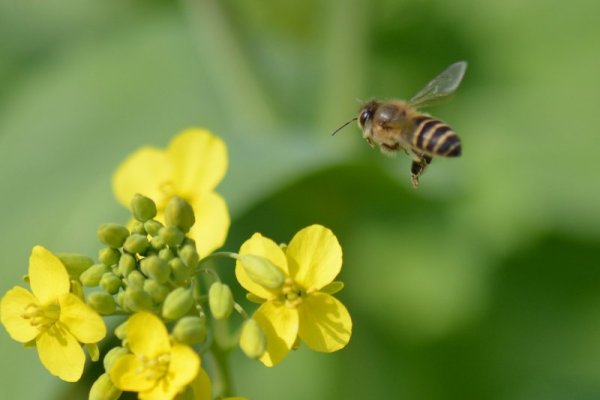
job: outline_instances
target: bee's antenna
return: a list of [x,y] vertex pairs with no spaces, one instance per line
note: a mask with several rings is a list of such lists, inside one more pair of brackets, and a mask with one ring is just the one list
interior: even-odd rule
[[333,132],[332,132],[331,136],[333,136],[339,131],[354,121],[358,120],[357,119],[357,117],[355,117],[353,118],[342,125]]

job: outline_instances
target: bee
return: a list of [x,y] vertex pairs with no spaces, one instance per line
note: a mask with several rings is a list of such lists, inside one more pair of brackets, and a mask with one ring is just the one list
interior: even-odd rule
[[362,106],[357,117],[353,118],[334,131],[333,135],[353,121],[357,121],[363,137],[371,147],[378,146],[383,153],[389,155],[394,155],[403,150],[412,157],[411,174],[411,181],[414,188],[418,186],[420,177],[431,162],[434,156],[451,157],[458,157],[461,153],[461,142],[456,133],[445,123],[427,114],[421,112],[416,109],[431,106],[449,98],[456,91],[464,76],[467,66],[465,60],[451,65],[433,79],[414,96],[409,101],[399,100],[380,101],[376,100],[369,101]]

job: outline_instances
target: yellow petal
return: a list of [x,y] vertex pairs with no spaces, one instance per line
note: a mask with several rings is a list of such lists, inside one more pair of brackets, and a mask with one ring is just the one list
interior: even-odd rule
[[37,336],[39,332],[38,328],[32,325],[29,319],[22,318],[29,304],[39,304],[37,299],[30,292],[23,288],[19,287],[14,287],[6,293],[2,299],[0,306],[0,315],[2,323],[5,327],[11,337],[18,342],[25,343],[31,341]]
[[114,363],[109,373],[110,373],[111,380],[116,387],[124,391],[140,392],[150,390],[157,383],[156,380],[148,379],[146,378],[146,374],[139,372],[143,370],[143,365],[139,358],[132,354],[127,354],[118,358]]
[[290,275],[299,285],[306,289],[320,289],[331,282],[339,274],[342,264],[342,250],[337,239],[332,231],[320,225],[313,225],[299,231],[294,237],[288,245],[286,253],[289,265]]
[[[252,237],[243,243],[239,252],[240,256],[249,254],[266,258],[282,270],[286,275],[288,272],[288,267],[286,258],[284,253],[276,243],[270,239],[263,236],[259,233],[255,233]],[[263,299],[270,299],[274,297],[274,292],[267,289],[257,284],[249,278],[239,261],[237,261],[235,270],[236,277],[241,286],[253,294]]]
[[192,382],[197,375],[200,368],[200,359],[197,353],[189,346],[177,344],[172,347],[171,352],[171,359],[169,364],[168,379],[168,387],[176,393]]
[[226,146],[222,140],[207,130],[199,129],[188,129],[173,138],[167,149],[168,156],[174,167],[173,176],[176,193],[185,198],[194,198],[199,194],[212,191],[223,178],[227,169],[228,159]]
[[230,224],[230,217],[227,205],[225,201],[219,194],[212,192],[208,192],[193,198],[191,204],[195,214],[196,220],[190,231],[190,235],[196,242],[197,250],[201,258],[207,255],[214,250],[222,246],[226,238]]
[[191,385],[194,395],[194,400],[212,400],[212,391],[210,379],[207,373],[203,368],[199,368],[198,374],[196,378],[192,381]]
[[69,292],[70,286],[69,277],[65,267],[59,259],[53,254],[42,246],[35,246],[32,250],[29,262],[29,274],[30,284],[33,293],[43,305],[57,300],[58,296]]
[[79,343],[59,322],[51,328],[45,331],[38,336],[36,343],[39,357],[43,365],[54,375],[65,381],[72,382],[78,381],[82,374],[85,362],[85,357],[84,352]]
[[267,349],[264,355],[258,359],[267,366],[270,367],[280,362],[287,354],[292,347],[298,335],[298,312],[294,309],[287,308],[284,303],[277,301],[268,301],[260,306],[253,317],[260,325],[267,337]]
[[161,354],[170,352],[170,344],[168,334],[165,326],[159,318],[148,312],[138,312],[129,318],[127,325],[127,336],[130,350],[136,355],[143,355],[149,358],[153,358]]
[[314,293],[306,297],[299,308],[299,315],[300,321],[299,336],[311,349],[321,352],[331,352],[336,351],[344,347],[350,340],[352,328],[352,323],[350,315],[344,305],[332,296],[324,293]]
[[131,200],[136,193],[140,193],[154,200],[159,208],[165,201],[165,196],[170,194],[172,189],[169,186],[172,173],[172,168],[165,151],[154,147],[142,147],[126,158],[124,162],[119,166],[113,176],[113,191],[118,201],[129,209]]
[[95,311],[76,296],[70,293],[59,297],[59,302],[61,309],[60,320],[75,337],[80,343],[95,343],[103,339],[106,335],[106,327],[102,318]]

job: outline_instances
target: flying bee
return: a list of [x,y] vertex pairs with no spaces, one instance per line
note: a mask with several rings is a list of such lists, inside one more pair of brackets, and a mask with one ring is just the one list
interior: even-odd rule
[[412,156],[411,175],[412,186],[416,188],[419,183],[419,178],[431,162],[434,156],[453,157],[461,156],[461,142],[455,132],[443,122],[427,114],[418,111],[417,108],[431,106],[449,98],[456,91],[464,76],[467,66],[465,60],[451,65],[432,80],[408,101],[400,100],[381,101],[373,100],[366,103],[362,106],[358,115],[335,130],[333,135],[353,121],[357,120],[363,137],[371,147],[378,146],[384,154],[393,155],[403,150]]

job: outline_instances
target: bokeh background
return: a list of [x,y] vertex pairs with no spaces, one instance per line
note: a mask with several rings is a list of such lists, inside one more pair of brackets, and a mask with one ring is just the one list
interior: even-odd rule
[[[301,348],[273,370],[233,353],[237,392],[254,400],[287,399],[598,399],[600,395],[600,29],[600,2],[593,0],[483,0],[336,0],[322,1],[184,0],[178,1],[106,0],[0,1],[0,6],[0,125],[1,293],[20,282],[33,244],[95,256],[100,246],[94,235],[99,223],[127,221],[127,212],[117,204],[111,192],[111,175],[121,160],[140,145],[165,146],[173,135],[190,126],[207,127],[227,141],[230,154],[229,173],[218,189],[230,204],[233,221],[226,249],[234,250],[256,230],[279,241],[288,241],[299,228],[318,222],[332,228],[344,248],[343,291],[339,295],[354,317],[353,339],[345,350],[324,356]],[[434,161],[416,191],[410,186],[408,157],[386,158],[366,145],[354,125],[332,138],[330,131],[358,113],[359,99],[409,97],[451,62],[469,60],[467,76],[453,101],[429,111],[449,123],[463,139],[462,158]],[[34,350],[24,350],[3,331],[0,335],[0,398],[86,398],[43,370]]]

